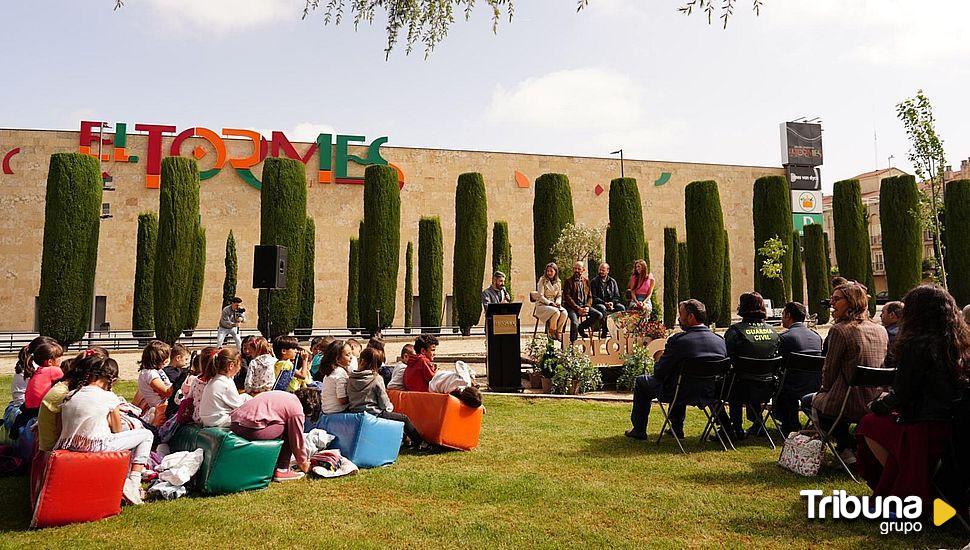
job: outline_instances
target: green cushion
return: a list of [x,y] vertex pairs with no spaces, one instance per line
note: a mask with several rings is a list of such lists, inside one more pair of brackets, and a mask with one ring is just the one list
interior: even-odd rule
[[203,462],[198,473],[193,478],[193,486],[204,494],[223,494],[265,488],[272,479],[276,463],[282,444],[282,440],[258,441],[249,441],[221,428],[204,428],[194,425],[181,426],[169,442],[172,451],[193,451],[198,448],[202,448],[204,455]]

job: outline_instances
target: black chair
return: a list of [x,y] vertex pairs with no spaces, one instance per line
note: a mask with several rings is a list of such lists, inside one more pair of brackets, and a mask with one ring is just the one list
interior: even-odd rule
[[[772,420],[784,440],[787,435],[778,427],[779,423],[775,415],[774,406],[782,395],[792,395],[799,400],[802,396],[818,391],[821,385],[821,374],[825,361],[825,357],[819,354],[791,353],[784,361],[778,385],[778,391],[772,400],[772,406],[770,410]],[[811,427],[812,422],[810,414],[802,409],[808,418],[805,428]]]
[[[662,396],[657,399],[664,418],[656,444],[660,443],[670,422],[668,411],[678,404],[696,407],[706,414],[707,422],[701,437],[701,443],[705,441],[709,432],[714,429],[718,439],[724,450],[735,449],[734,445],[729,436],[727,427],[723,425],[722,418],[726,415],[724,409],[724,398],[726,394],[728,375],[731,365],[730,358],[711,361],[697,360],[687,360],[681,366],[672,398],[665,409],[665,401]],[[670,430],[681,451],[686,454],[680,438],[675,432]]]
[[853,389],[879,387],[889,389],[893,384],[897,370],[893,369],[856,366],[851,376],[837,416],[828,430],[823,430],[816,421],[814,428],[825,445],[832,453],[854,481],[860,482],[836,450],[831,438],[834,431],[842,420],[846,405]]
[[728,393],[728,401],[741,401],[745,403],[761,403],[762,405],[758,413],[759,420],[761,427],[768,439],[772,449],[776,448],[765,423],[769,416],[768,409],[765,405],[776,395],[779,372],[782,364],[782,356],[766,359],[743,357],[737,357],[732,360]]

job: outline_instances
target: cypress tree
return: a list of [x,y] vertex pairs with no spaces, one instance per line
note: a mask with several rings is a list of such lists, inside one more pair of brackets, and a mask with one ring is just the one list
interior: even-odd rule
[[833,216],[835,235],[836,256],[840,274],[847,279],[857,281],[867,285],[872,296],[870,300],[870,315],[874,314],[875,306],[870,244],[866,216],[862,201],[859,180],[841,180],[834,183]]
[[611,181],[609,195],[609,226],[606,243],[606,259],[615,273],[631,273],[635,261],[643,257],[646,244],[644,238],[642,208],[636,178],[616,178]]
[[[753,198],[754,252],[754,277],[755,289],[774,304],[784,304],[790,296],[792,280],[791,275],[792,249],[791,232],[792,228],[791,195],[786,179],[782,176],[765,176],[754,181]],[[757,250],[764,246],[765,242],[776,236],[786,248],[786,254],[781,260],[782,267],[782,279],[769,279],[762,274],[761,267],[766,258]]]
[[730,248],[728,235],[726,231],[723,232],[724,256],[724,262],[723,267],[724,279],[723,283],[718,316],[716,323],[717,327],[725,328],[730,326],[732,322],[732,307],[731,272]]
[[566,175],[549,173],[541,175],[535,182],[535,193],[533,207],[533,222],[535,279],[537,280],[544,270],[546,264],[554,260],[550,251],[556,242],[567,224],[575,223],[570,186]]
[[[391,325],[395,315],[400,249],[400,190],[396,171],[392,167],[381,165],[369,165],[365,171],[364,200],[364,235],[361,247],[361,269],[359,279],[359,289],[362,306],[360,312],[362,326],[371,334]],[[365,263],[369,268],[363,269]]]
[[307,189],[305,167],[300,161],[287,158],[268,158],[264,160],[261,192],[260,245],[278,245],[287,247],[286,286],[283,290],[259,290],[258,327],[264,336],[271,338],[291,333],[296,327],[300,312],[300,296],[304,265]]
[[479,173],[466,173],[460,175],[457,183],[455,205],[456,219],[461,221],[456,226],[453,260],[453,296],[456,320],[464,336],[468,335],[472,326],[478,324],[482,313],[481,294],[486,260],[487,242],[487,204],[483,176]]
[[[186,327],[194,282],[194,262],[198,241],[199,213],[199,175],[196,160],[183,157],[169,157],[162,160],[159,199],[159,226],[155,265],[154,305],[155,329],[156,338],[171,344],[175,342]],[[186,266],[188,262],[189,268],[171,269],[177,265]]]
[[686,242],[678,242],[677,246],[678,254],[678,285],[677,289],[678,299],[678,303],[685,300],[690,299],[690,277],[688,255],[688,251]]
[[360,258],[359,241],[357,238],[351,238],[349,242],[348,277],[347,306],[347,327],[352,329],[360,327],[359,304],[359,287],[358,282]]
[[57,153],[51,155],[47,182],[39,306],[40,334],[54,338],[65,345],[79,341],[90,326],[99,237],[102,185],[98,163],[93,157],[76,153]]
[[138,336],[151,336],[154,329],[154,286],[155,260],[158,232],[158,218],[155,212],[145,212],[138,215],[138,227],[136,249],[136,261],[132,318],[132,331]]
[[821,300],[829,298],[829,273],[825,256],[825,236],[821,225],[812,224],[804,227],[803,253],[805,266],[805,276],[807,285],[807,307],[809,312],[817,315],[817,324],[825,324],[829,322],[830,309],[821,305]]
[[299,315],[296,326],[303,329],[312,329],[315,300],[315,223],[312,217],[307,216],[305,222],[305,229],[303,249],[303,267],[301,278],[299,301]]
[[196,228],[196,236],[194,253],[193,257],[191,294],[187,311],[187,317],[185,323],[185,328],[189,330],[194,330],[198,325],[205,277],[206,255],[206,236],[205,229],[199,225]]
[[944,200],[946,228],[946,254],[945,258],[949,291],[960,306],[970,303],[970,180],[963,179],[949,182],[945,185]]
[[360,257],[363,253],[364,231],[364,223],[362,219],[358,226],[358,261],[355,275],[357,298],[357,311],[358,327],[362,326],[361,322],[362,318],[361,313],[364,309],[363,295],[360,292],[360,283],[363,279],[360,277],[364,262],[360,261]]
[[672,328],[676,325],[679,283],[679,266],[677,234],[675,227],[664,227],[664,287],[663,291],[664,309],[663,322],[668,328]]
[[691,297],[705,303],[711,321],[719,317],[724,281],[724,231],[723,218],[717,184],[714,180],[690,182],[685,189],[685,212]]
[[832,267],[831,241],[828,232],[823,231],[824,243],[824,256],[826,268],[826,272],[827,276],[831,277],[833,266]]
[[791,270],[792,292],[792,301],[800,303],[804,303],[804,278],[802,258],[802,240],[797,230],[792,232],[792,263]]
[[888,295],[890,300],[900,300],[908,290],[919,284],[922,277],[923,237],[920,217],[919,192],[914,176],[903,175],[882,179],[880,189],[880,201],[879,206]]
[[410,240],[406,246],[405,284],[404,289],[404,325],[408,330],[413,324],[413,313],[412,313],[414,297],[413,284],[413,244]]
[[492,249],[492,271],[502,271],[506,276],[506,287],[511,297],[512,293],[511,281],[512,273],[512,259],[509,228],[507,222],[503,221],[496,221],[493,226]]
[[238,264],[235,239],[232,230],[230,230],[226,240],[225,259],[225,275],[223,289],[223,297],[222,306],[223,308],[230,304],[232,298],[236,296]]
[[432,332],[437,332],[437,327],[442,326],[443,258],[443,241],[441,225],[439,217],[422,217],[419,222],[418,257],[418,284],[420,315],[422,326],[432,328]]

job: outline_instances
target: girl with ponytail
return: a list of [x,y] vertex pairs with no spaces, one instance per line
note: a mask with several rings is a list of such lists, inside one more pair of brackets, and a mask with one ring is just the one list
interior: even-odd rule
[[[11,387],[11,399],[5,411],[3,419],[3,426],[9,434],[24,402],[24,398],[27,385],[27,380],[33,373],[36,367],[32,364],[31,357],[33,353],[41,344],[50,343],[58,343],[54,339],[44,336],[38,336],[20,350]],[[25,375],[29,368],[30,375]]]
[[42,399],[55,383],[63,377],[63,372],[60,367],[61,359],[64,351],[60,344],[55,342],[40,344],[26,357],[24,375],[27,380],[24,396],[24,403],[21,407],[20,413],[10,429],[9,435],[10,439],[19,439],[20,428],[27,425],[30,419],[36,418]]
[[93,347],[83,351],[74,358],[63,362],[61,366],[65,376],[47,392],[40,405],[37,418],[38,442],[39,451],[48,452],[52,451],[60,435],[61,427],[61,407],[69,392],[78,389],[87,378],[87,374],[94,364],[98,364],[108,357],[108,351],[101,347]]

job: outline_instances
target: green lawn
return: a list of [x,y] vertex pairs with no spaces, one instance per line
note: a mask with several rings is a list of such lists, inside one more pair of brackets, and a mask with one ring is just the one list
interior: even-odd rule
[[[25,478],[0,478],[0,545],[15,548],[97,546],[154,548],[227,546],[411,548],[450,547],[476,548],[549,546],[630,547],[733,547],[882,546],[959,547],[970,539],[964,532],[924,527],[924,534],[893,538],[879,535],[877,523],[865,521],[806,521],[805,504],[798,493],[802,488],[843,489],[860,495],[863,488],[837,472],[806,480],[775,466],[776,453],[763,444],[746,444],[737,452],[719,452],[710,444],[700,447],[696,437],[702,427],[702,415],[694,410],[688,417],[689,455],[681,455],[671,439],[658,446],[625,438],[622,433],[628,426],[629,405],[571,401],[486,397],[487,411],[480,448],[467,453],[451,452],[427,456],[402,455],[394,466],[335,480],[304,480],[251,493],[154,503],[124,510],[122,515],[99,522],[35,532],[26,531],[29,519]],[[0,378],[0,395],[9,395],[9,376]],[[121,393],[133,393],[132,383],[121,384]],[[660,414],[651,417],[651,430],[658,428]]]

